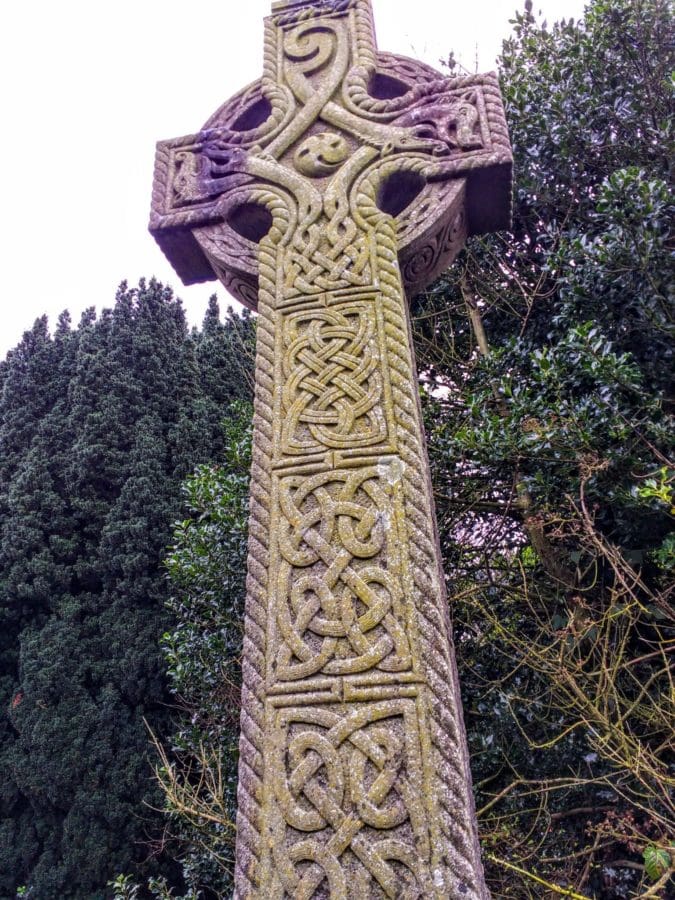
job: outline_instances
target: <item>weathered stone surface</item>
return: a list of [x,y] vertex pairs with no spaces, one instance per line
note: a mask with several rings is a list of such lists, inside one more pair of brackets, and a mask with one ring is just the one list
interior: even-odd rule
[[503,227],[509,222],[511,156],[496,76],[447,79],[420,63],[377,51],[369,0],[275,2],[265,27],[264,76],[224,105],[197,134],[159,144],[150,229],[186,283],[218,277],[238,299],[259,311],[255,421],[244,669],[236,886],[238,898],[486,898],[474,821],[469,771],[411,349],[405,293],[420,289],[452,262],[468,235]]

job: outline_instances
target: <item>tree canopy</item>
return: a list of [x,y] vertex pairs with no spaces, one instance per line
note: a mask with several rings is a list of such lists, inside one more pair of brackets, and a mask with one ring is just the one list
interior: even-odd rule
[[516,164],[513,234],[471,242],[462,258],[414,307],[419,364],[428,371],[427,422],[446,571],[451,575],[455,626],[482,837],[493,896],[542,896],[542,880],[596,897],[664,896],[673,863],[673,807],[672,580],[674,562],[672,436],[673,288],[671,193],[673,28],[672,5],[661,0],[593,0],[583,20],[543,27],[528,10],[516,17],[513,37],[504,44],[500,70]]
[[159,639],[172,620],[163,562],[173,523],[181,510],[180,483],[195,465],[222,451],[222,405],[248,393],[250,319],[231,316],[221,325],[215,300],[211,302],[202,331],[189,334],[180,302],[162,285],[142,282],[136,290],[121,285],[113,307],[98,318],[88,310],[75,330],[63,315],[52,338],[45,319],[40,319],[0,367],[0,687],[4,714],[0,722],[0,894],[11,897],[20,886],[36,898],[104,897],[107,881],[122,869],[180,878],[179,868],[162,846],[161,796],[149,774],[147,721],[157,732],[166,733],[171,701]]

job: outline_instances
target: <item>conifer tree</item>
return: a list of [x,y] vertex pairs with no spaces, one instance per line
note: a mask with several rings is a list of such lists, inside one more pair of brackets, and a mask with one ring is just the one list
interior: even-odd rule
[[[228,392],[237,390],[233,375],[242,363],[233,355],[239,330],[250,331],[250,323],[233,315],[221,326],[215,302],[211,304],[210,345],[201,351],[204,369],[199,366],[200,334],[189,335],[180,302],[156,281],[131,289],[121,285],[113,308],[97,316],[88,310],[74,332],[64,313],[52,339],[42,318],[0,367],[0,508],[3,514],[0,540],[0,686],[4,711],[0,755],[0,896],[12,896],[21,884],[39,900],[105,897],[107,881],[121,870],[176,879],[178,870],[161,845],[162,824],[153,808],[161,803],[148,761],[148,735],[144,718],[159,735],[167,729],[169,698],[159,640],[171,620],[162,561],[181,502],[180,479],[198,463],[212,457]],[[195,430],[189,423],[199,407],[210,410]],[[213,362],[220,375],[206,377],[204,368]]]

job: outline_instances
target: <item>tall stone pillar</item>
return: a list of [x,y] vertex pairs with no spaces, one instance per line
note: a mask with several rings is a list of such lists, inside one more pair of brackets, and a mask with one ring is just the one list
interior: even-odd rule
[[218,277],[232,293],[259,313],[238,819],[236,896],[240,898],[485,898],[466,746],[420,412],[406,297],[419,290],[451,263],[468,236],[508,225],[512,158],[495,75],[448,79],[417,62],[377,51],[369,0],[277,2],[265,24],[264,76],[224,105],[199,133],[158,145],[151,230],[186,283]]

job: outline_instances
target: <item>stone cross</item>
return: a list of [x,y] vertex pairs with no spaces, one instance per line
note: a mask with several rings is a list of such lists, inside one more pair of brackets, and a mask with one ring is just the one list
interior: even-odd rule
[[236,898],[333,898],[485,898],[461,708],[436,531],[406,301],[449,265],[469,235],[507,227],[510,213],[511,154],[499,89],[494,74],[447,79],[426,65],[376,50],[370,0],[281,0],[266,20],[263,76],[220,108],[199,133],[158,144],[150,230],[186,284],[218,278],[234,296],[258,312],[255,414],[242,700],[235,890]]

